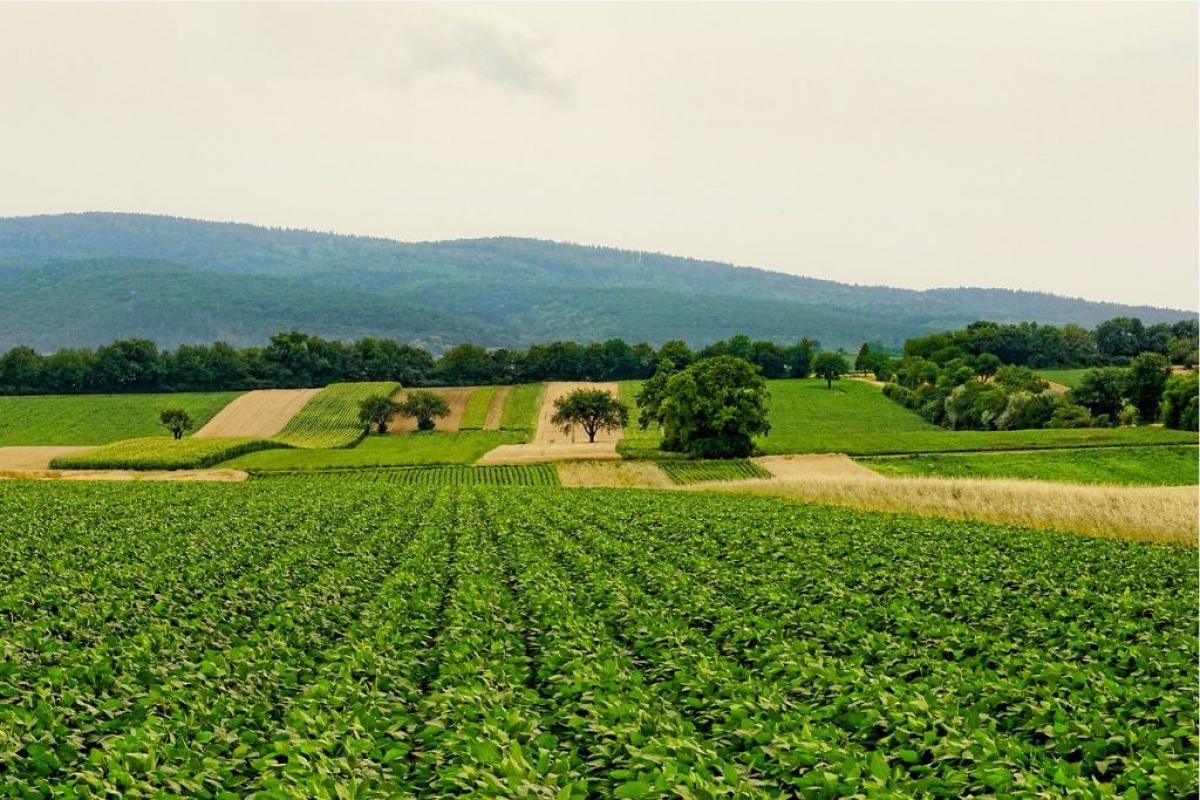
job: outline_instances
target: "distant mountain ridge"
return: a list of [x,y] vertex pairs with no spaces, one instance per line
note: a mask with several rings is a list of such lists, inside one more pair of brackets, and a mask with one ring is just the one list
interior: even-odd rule
[[278,330],[295,328],[330,338],[385,336],[439,350],[467,339],[487,346],[520,346],[559,339],[594,341],[615,337],[657,344],[676,337],[698,345],[739,333],[786,343],[810,336],[828,347],[854,347],[866,339],[898,344],[908,337],[961,326],[978,319],[1080,324],[1089,327],[1114,316],[1137,316],[1147,323],[1179,320],[1195,312],[1089,301],[1042,293],[999,289],[951,288],[922,291],[847,284],[689,258],[527,239],[501,238],[412,243],[375,238],[149,215],[93,212],[0,219],[0,351],[21,343],[45,350],[71,346],[94,346],[129,335],[152,339],[165,346],[222,339],[239,346],[260,344]]

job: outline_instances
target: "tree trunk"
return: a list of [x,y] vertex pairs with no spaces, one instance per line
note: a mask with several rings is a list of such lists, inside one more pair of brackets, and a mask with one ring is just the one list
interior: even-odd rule
[[182,436],[182,430],[178,430],[173,431],[175,441],[176,440],[181,440]]
[[827,388],[830,389],[832,388],[832,379],[830,378],[831,379],[827,379]]

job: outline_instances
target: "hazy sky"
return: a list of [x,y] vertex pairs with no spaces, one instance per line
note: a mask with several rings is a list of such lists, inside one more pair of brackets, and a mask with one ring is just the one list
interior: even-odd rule
[[1093,298],[1195,308],[1198,288],[1197,3],[670,5],[0,5],[0,216],[84,210],[139,211],[414,239],[517,235],[669,252],[846,281],[916,287],[982,285],[1037,289]]

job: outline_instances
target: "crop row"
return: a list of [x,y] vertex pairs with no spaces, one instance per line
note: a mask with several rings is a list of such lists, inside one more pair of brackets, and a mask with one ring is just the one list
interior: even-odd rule
[[169,437],[147,437],[123,440],[53,459],[50,466],[56,469],[113,469],[158,470],[195,469],[208,467],[250,452],[285,447],[281,442],[251,438],[187,438],[176,440]]
[[[557,471],[551,464],[526,465],[468,466],[464,465],[316,471],[306,473],[302,476],[336,482],[374,482],[401,485],[436,486],[559,486]],[[272,473],[265,472],[257,474],[256,478],[268,479],[301,477],[301,473]]]
[[457,796],[758,798],[868,796],[1193,796],[1196,792],[1197,577],[1193,550],[803,506],[768,498],[545,488],[393,486],[362,472],[211,485],[3,484],[0,490],[5,546],[0,553],[0,796],[452,797]]
[[743,459],[739,460],[662,460],[659,465],[675,484],[689,484],[705,482],[749,479],[770,477],[770,473],[751,461]]
[[330,384],[317,393],[287,424],[275,438],[288,445],[305,448],[337,448],[353,446],[365,435],[365,428],[359,417],[361,401],[375,395],[393,396],[399,389],[399,384],[390,382],[356,382]]

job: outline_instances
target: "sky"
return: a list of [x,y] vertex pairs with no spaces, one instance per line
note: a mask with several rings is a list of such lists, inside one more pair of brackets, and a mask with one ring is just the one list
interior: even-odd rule
[[92,210],[143,212],[419,240],[514,235],[671,253],[848,282],[908,287],[1001,286],[1115,301],[1195,309],[1198,290],[1198,5],[1194,3],[963,3],[944,4],[326,4],[0,5],[0,216]]

